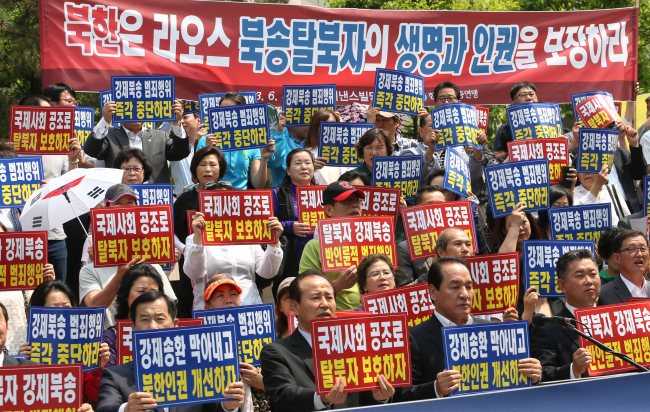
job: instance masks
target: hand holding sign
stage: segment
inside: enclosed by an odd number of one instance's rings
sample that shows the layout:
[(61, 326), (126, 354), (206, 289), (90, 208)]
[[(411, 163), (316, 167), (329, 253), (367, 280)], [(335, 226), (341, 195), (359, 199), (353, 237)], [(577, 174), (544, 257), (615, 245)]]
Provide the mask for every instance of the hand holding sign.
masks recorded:
[(436, 381), (436, 391), (438, 395), (442, 397), (446, 396), (457, 389), (459, 385), (462, 380), (462, 376), (459, 371), (455, 370), (445, 370), (437, 374)]
[(321, 401), (325, 404), (329, 403), (334, 404), (341, 404), (345, 402), (348, 394), (344, 392), (345, 378), (339, 378), (335, 383), (333, 388), (329, 393), (325, 395), (321, 395)]
[(176, 99), (173, 104), (172, 109), (175, 115), (176, 120), (171, 123), (175, 126), (180, 126), (181, 124), (181, 120), (183, 116), (183, 104), (181, 100), (177, 99)]

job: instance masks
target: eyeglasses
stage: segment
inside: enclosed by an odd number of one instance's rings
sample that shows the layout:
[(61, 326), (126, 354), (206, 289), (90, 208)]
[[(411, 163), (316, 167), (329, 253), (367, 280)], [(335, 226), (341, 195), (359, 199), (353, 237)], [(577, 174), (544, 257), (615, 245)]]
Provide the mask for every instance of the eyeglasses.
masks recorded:
[(517, 95), (518, 100), (519, 99), (523, 99), (527, 97), (534, 98), (536, 97), (536, 92), (524, 92)]
[(366, 276), (369, 278), (381, 277), (383, 275), (384, 278), (389, 279), (393, 277), (394, 275), (392, 271), (388, 270), (384, 270), (382, 271), (375, 271), (371, 272)]
[(307, 162), (297, 162), (290, 164), (293, 166), (297, 166), (295, 167), (302, 168), (303, 166), (307, 167), (309, 167), (313, 166), (313, 162), (309, 161)]
[(139, 173), (143, 171), (143, 167), (125, 167), (120, 170), (122, 170), (126, 173), (130, 173), (132, 172)]
[(648, 253), (649, 247), (645, 247), (641, 246), (643, 247), (629, 247), (625, 249), (620, 250), (618, 253), (623, 253), (621, 252), (626, 251), (631, 255), (635, 255), (640, 252), (641, 254), (645, 254)]
[(440, 97), (436, 99), (436, 102), (441, 103), (454, 102), (458, 100), (456, 97)]
[(363, 203), (363, 200), (357, 197), (355, 198), (349, 198), (345, 200), (340, 201), (340, 203), (342, 203), (347, 206), (354, 204), (358, 205)]
[(60, 102), (64, 102), (69, 105), (72, 106), (77, 106), (78, 104), (76, 100), (72, 99), (59, 99)]

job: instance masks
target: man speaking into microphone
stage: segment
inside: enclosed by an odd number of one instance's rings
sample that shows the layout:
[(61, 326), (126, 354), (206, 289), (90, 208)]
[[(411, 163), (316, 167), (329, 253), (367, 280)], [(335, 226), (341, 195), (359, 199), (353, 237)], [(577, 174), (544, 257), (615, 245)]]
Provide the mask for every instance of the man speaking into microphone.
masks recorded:
[[(587, 370), (592, 360), (592, 356), (588, 350), (580, 347), (578, 334), (568, 330), (556, 323), (549, 323), (542, 326), (534, 326), (532, 330), (531, 341), (531, 355), (540, 361), (543, 368), (542, 377), (542, 382), (581, 378), (587, 376)], [(558, 285), (566, 297), (565, 307), (556, 317), (575, 319), (575, 310), (585, 308), (596, 307), (599, 297), (601, 284), (598, 270), (594, 257), (588, 249), (578, 249), (566, 253), (558, 259), (557, 264)], [(538, 317), (534, 316), (533, 325)]]

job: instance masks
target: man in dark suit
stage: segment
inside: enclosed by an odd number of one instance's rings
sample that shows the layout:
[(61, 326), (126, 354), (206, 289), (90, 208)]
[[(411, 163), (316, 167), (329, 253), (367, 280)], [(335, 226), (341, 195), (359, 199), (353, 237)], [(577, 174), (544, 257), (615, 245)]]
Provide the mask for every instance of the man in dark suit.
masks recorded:
[(143, 130), (143, 123), (123, 123), (119, 129), (111, 127), (112, 116), (116, 111), (116, 103), (108, 102), (103, 109), (103, 117), (94, 129), (91, 137), (87, 139), (84, 149), (87, 154), (105, 162), (107, 167), (115, 167), (114, 160), (118, 152), (125, 146), (130, 146), (139, 148), (146, 154), (152, 165), (153, 169), (149, 183), (170, 183), (168, 165), (167, 161), (179, 161), (189, 156), (191, 152), (190, 143), (183, 128), (180, 123), (183, 109), (180, 100), (176, 100), (173, 106), (177, 121), (172, 123), (171, 140), (165, 132), (157, 130)]
[(632, 230), (627, 230), (620, 233), (615, 239), (613, 245), (614, 252), (612, 256), (615, 261), (620, 267), (620, 275), (614, 280), (603, 286), (601, 290), (599, 305), (605, 305), (621, 303), (627, 303), (630, 297), (650, 297), (648, 291), (648, 286), (643, 274), (648, 268), (648, 241), (643, 232)]
[[(127, 363), (103, 369), (99, 389), (97, 412), (136, 412), (157, 409), (157, 404), (151, 394), (137, 391), (134, 372), (134, 363), (132, 361)], [(141, 295), (133, 301), (130, 311), (130, 316), (134, 330), (148, 330), (178, 327), (177, 310), (175, 303), (163, 293), (156, 291), (150, 291)], [(224, 391), (224, 395), (235, 400), (221, 403), (216, 403), (164, 408), (166, 412), (233, 412), (243, 405), (244, 397), (244, 388), (242, 382), (234, 382)], [(157, 412), (163, 412), (163, 408), (159, 408)]]
[(331, 280), (317, 270), (308, 270), (297, 276), (289, 286), (289, 294), (291, 301), (291, 308), (298, 320), (298, 328), (290, 336), (263, 347), (261, 355), (261, 365), (265, 389), (271, 400), (271, 407), (274, 412), (301, 412), (356, 407), (387, 401), (395, 392), (384, 376), (379, 374), (378, 381), (380, 388), (371, 392), (364, 392), (344, 393), (345, 378), (337, 379), (331, 391), (326, 395), (317, 395), (316, 390), (310, 330), (310, 320), (322, 318), (334, 318), (336, 310), (335, 290)]
[[(543, 368), (542, 377), (543, 382), (560, 380), (575, 379), (588, 376), (587, 370), (593, 358), (588, 350), (580, 347), (579, 336), (574, 332), (568, 330), (557, 324), (547, 324), (540, 327), (533, 327), (531, 338), (531, 351), (533, 356), (541, 362)], [(575, 319), (575, 309), (595, 307), (599, 297), (601, 283), (595, 259), (591, 252), (585, 248), (568, 252), (558, 259), (557, 266), (558, 285), (566, 297), (565, 307), (556, 316)]]
[[(413, 386), (406, 388), (400, 388), (395, 396), (396, 401), (409, 401), (443, 397), (456, 390), (462, 379), (460, 372), (453, 370), (446, 370), (445, 365), (442, 327), (489, 323), (489, 321), (470, 316), (474, 294), (469, 265), (461, 257), (449, 256), (439, 259), (431, 265), (428, 281), (430, 295), (435, 307), (434, 315), (428, 320), (410, 329), (410, 342)], [(541, 363), (536, 359), (529, 358), (518, 361), (518, 370), (535, 383), (539, 381), (542, 371)]]

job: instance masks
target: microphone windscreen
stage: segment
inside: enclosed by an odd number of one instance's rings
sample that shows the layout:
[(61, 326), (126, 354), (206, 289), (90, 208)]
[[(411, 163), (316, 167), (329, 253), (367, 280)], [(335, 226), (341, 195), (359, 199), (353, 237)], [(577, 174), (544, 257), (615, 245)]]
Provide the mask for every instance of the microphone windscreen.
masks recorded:
[(535, 313), (532, 317), (532, 324), (535, 326), (543, 326), (544, 324), (543, 319), (547, 317), (541, 313)]

